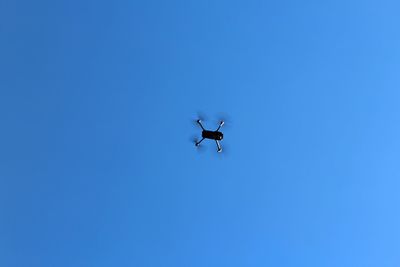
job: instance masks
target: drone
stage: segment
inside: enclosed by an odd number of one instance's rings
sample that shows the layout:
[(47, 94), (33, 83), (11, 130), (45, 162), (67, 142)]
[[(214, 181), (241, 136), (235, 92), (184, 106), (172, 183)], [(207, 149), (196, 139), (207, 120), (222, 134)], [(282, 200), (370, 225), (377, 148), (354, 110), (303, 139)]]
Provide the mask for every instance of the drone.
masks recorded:
[(202, 122), (199, 118), (196, 122), (201, 127), (202, 131), (202, 139), (199, 141), (195, 141), (195, 146), (198, 147), (203, 140), (206, 139), (215, 140), (217, 147), (217, 152), (222, 152), (222, 148), (220, 142), (223, 138), (223, 133), (219, 131), (222, 126), (224, 125), (224, 121), (222, 119), (220, 122), (218, 128), (214, 131), (207, 130), (203, 127)]

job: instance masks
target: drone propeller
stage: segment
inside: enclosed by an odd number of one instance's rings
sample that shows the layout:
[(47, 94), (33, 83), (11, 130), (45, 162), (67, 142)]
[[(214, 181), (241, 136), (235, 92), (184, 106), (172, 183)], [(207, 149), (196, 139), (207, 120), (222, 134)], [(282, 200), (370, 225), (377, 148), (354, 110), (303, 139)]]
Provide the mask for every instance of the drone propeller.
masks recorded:
[(232, 125), (232, 121), (228, 115), (223, 113), (221, 113), (217, 115), (218, 120), (217, 121), (218, 125), (221, 125), (221, 127), (225, 128), (225, 129), (230, 127)]
[(202, 113), (201, 112), (197, 112), (196, 118), (192, 119), (191, 121), (193, 126), (197, 127), (199, 126), (199, 122), (204, 122), (208, 120), (206, 116)]
[(202, 121), (206, 121), (208, 119), (206, 115), (202, 112), (198, 111), (197, 114), (197, 119), (201, 120)]
[(195, 136), (193, 136), (190, 140), (191, 143), (196, 147), (197, 151), (202, 152), (204, 151), (205, 147), (201, 142), (200, 144), (200, 140), (202, 139), (199, 139)]

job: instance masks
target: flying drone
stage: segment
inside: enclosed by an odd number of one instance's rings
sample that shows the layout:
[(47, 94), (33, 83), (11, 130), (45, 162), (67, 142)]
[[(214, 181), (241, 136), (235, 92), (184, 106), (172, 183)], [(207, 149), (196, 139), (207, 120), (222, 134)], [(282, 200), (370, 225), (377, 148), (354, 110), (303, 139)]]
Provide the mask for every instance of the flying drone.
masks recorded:
[(198, 147), (203, 140), (206, 139), (215, 140), (217, 147), (217, 152), (222, 152), (222, 148), (220, 142), (223, 138), (223, 133), (219, 131), (222, 126), (224, 125), (224, 121), (222, 119), (220, 122), (218, 127), (215, 131), (207, 130), (203, 127), (202, 122), (199, 118), (197, 121), (196, 119), (197, 124), (201, 127), (202, 131), (202, 139), (199, 141), (195, 141), (195, 146)]

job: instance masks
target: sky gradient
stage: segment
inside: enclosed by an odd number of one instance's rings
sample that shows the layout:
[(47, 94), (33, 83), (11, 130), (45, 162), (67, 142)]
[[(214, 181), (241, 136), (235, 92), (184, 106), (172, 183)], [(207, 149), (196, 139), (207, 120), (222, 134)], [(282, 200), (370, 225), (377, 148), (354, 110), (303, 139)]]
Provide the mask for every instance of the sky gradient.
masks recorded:
[[(0, 267), (154, 266), (195, 267), (213, 266), (398, 267), (400, 263), (400, 163), (400, 31), (399, 1), (132, 1), (41, 1), (4, 0), (0, 5)], [(231, 121), (222, 143), (230, 153), (217, 155), (214, 142), (205, 142), (205, 153), (198, 153), (189, 139), (200, 132), (191, 122), (199, 111), (209, 116), (204, 125), (213, 129), (220, 113), (228, 114)]]

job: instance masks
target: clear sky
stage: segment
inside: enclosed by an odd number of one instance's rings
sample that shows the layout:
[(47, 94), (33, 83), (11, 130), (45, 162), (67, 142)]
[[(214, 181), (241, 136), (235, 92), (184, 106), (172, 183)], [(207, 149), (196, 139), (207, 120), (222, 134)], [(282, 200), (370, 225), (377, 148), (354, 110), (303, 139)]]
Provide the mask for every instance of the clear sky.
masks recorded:
[[(400, 267), (400, 89), (400, 5), (398, 1), (289, 1), (88, 1), (36, 1), (2, 0), (0, 7), (0, 267), (83, 267), (127, 266), (194, 267), (215, 266)], [(229, 154), (216, 154), (214, 142), (205, 142), (206, 152), (199, 154), (188, 140), (200, 131), (191, 122), (199, 110), (211, 119), (204, 124), (211, 128), (216, 126), (213, 121), (220, 112), (230, 115), (231, 123), (221, 144), (229, 146)]]

